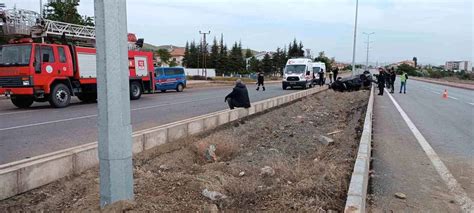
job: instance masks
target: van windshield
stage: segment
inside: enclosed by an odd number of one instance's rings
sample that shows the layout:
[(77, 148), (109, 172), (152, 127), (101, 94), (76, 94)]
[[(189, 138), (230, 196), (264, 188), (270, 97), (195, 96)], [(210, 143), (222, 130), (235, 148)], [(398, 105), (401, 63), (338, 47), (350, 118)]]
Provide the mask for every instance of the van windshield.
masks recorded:
[(306, 65), (288, 65), (287, 64), (285, 73), (291, 74), (294, 73), (296, 74), (305, 73), (306, 67)]
[(0, 46), (0, 66), (20, 66), (29, 65), (32, 47), (31, 45), (11, 45), (9, 46)]
[(315, 73), (319, 72), (321, 68), (319, 67), (313, 67), (313, 72)]

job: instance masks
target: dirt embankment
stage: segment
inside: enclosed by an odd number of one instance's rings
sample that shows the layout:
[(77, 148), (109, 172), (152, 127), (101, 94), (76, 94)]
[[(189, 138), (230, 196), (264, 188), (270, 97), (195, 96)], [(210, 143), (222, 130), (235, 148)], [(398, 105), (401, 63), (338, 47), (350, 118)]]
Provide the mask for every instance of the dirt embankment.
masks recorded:
[[(298, 211), (323, 212), (327, 210), (343, 210), (348, 187), (358, 144), (369, 92), (363, 91), (348, 93), (338, 93), (327, 91), (309, 97), (290, 105), (222, 127), (216, 131), (163, 146), (134, 157), (135, 202), (122, 202), (110, 206), (105, 210), (116, 211), (128, 210), (135, 212), (152, 211), (165, 212), (169, 211), (184, 212), (253, 211), (285, 212)], [(54, 211), (99, 211), (99, 181), (96, 168), (79, 176), (67, 178), (29, 192), (0, 202), (0, 212), (41, 210)], [(331, 138), (335, 141), (329, 145), (321, 142), (322, 134)]]

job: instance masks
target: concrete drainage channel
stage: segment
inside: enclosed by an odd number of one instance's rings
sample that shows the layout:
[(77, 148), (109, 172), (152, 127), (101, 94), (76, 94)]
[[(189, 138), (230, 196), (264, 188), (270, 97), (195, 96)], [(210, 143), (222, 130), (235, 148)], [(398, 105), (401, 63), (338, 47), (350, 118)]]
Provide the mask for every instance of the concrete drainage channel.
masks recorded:
[[(79, 174), (99, 164), (98, 156), (97, 141), (79, 146), (18, 161), (0, 165), (0, 200), (2, 200), (47, 184), (69, 175)], [(310, 95), (326, 90), (328, 88), (316, 88), (297, 92), (253, 103), (252, 107), (247, 109), (224, 110), (183, 120), (144, 130), (138, 131), (133, 133), (133, 153), (135, 154), (163, 144), (172, 142), (185, 137), (213, 129), (219, 126), (256, 113), (262, 112), (269, 109), (286, 104)], [(373, 103), (373, 90), (370, 97)]]
[(349, 188), (344, 212), (349, 213), (353, 213), (366, 212), (366, 204), (369, 175), (371, 152), (372, 128), (372, 121), (374, 98), (374, 88), (372, 85), (369, 101), (367, 106), (366, 117), (365, 117), (363, 130), (360, 141), (357, 157), (351, 179)]

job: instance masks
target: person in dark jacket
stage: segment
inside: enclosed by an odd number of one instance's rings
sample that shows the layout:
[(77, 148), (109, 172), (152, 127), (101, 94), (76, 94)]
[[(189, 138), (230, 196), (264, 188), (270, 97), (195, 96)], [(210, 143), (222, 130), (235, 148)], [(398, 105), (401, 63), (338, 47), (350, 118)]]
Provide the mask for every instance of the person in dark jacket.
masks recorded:
[(386, 78), (385, 80), (386, 76), (386, 75), (383, 69), (381, 68), (379, 68), (379, 73), (377, 77), (377, 82), (379, 90), (378, 96), (379, 95), (383, 96), (384, 88), (385, 88)]
[(394, 93), (394, 86), (396, 79), (396, 73), (393, 67), (392, 67), (389, 73), (390, 75), (390, 84), (391, 88), (389, 89), (391, 89), (390, 93)]
[(251, 107), (247, 89), (240, 79), (238, 79), (237, 81), (236, 79), (236, 84), (231, 93), (228, 94), (225, 98), (225, 102), (227, 102), (229, 106), (230, 109), (234, 109), (236, 107), (250, 108)]
[(263, 89), (263, 91), (265, 91), (264, 80), (264, 74), (263, 72), (259, 72), (258, 74), (257, 81), (257, 87), (256, 89), (258, 92), (261, 85)]
[(319, 85), (320, 87), (323, 86), (325, 81), (324, 80), (324, 70), (322, 69), (320, 69), (319, 73), (318, 71), (319, 79)]
[(334, 83), (337, 79), (338, 71), (339, 71), (338, 67), (337, 67), (333, 70), (333, 73)]

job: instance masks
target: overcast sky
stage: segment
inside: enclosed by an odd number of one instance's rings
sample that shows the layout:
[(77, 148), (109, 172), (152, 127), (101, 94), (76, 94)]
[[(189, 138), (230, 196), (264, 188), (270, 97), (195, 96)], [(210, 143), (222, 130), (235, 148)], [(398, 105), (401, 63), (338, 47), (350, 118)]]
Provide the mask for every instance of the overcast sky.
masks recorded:
[[(287, 44), (295, 38), (302, 41), (305, 47), (311, 49), (314, 55), (320, 51), (325, 51), (327, 55), (336, 57), (338, 61), (350, 62), (352, 57), (352, 47), (355, 5), (355, 0), (257, 0), (127, 0), (128, 31), (136, 33), (138, 37), (145, 37), (145, 42), (157, 45), (170, 44), (182, 46), (188, 41), (201, 39), (197, 31), (211, 31), (211, 41), (213, 36), (219, 36), (222, 32), (228, 45), (241, 39), (243, 46), (251, 49), (272, 51)], [(371, 38), (370, 62), (392, 62), (411, 59), (416, 55), (420, 64), (443, 64), (447, 60), (474, 60), (473, 29), (473, 14), (474, 8), (472, 0), (359, 0), (359, 16), (356, 61), (365, 62), (366, 37), (361, 32), (376, 32)], [(17, 8), (39, 10), (39, 0), (0, 0), (10, 8), (16, 3)], [(79, 12), (84, 15), (93, 16), (93, 0), (80, 0)]]

